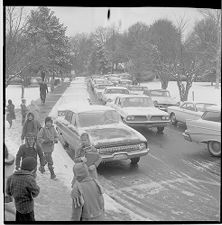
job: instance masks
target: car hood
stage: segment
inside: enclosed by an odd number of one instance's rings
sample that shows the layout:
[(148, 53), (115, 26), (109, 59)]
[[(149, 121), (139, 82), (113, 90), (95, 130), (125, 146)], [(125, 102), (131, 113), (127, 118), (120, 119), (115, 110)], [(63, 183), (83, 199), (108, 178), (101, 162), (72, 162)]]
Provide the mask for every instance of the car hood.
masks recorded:
[(138, 132), (122, 123), (117, 124), (116, 122), (116, 124), (106, 125), (102, 125), (94, 127), (90, 127), (83, 130), (89, 134), (91, 143), (97, 147), (102, 146), (108, 146), (132, 144), (142, 142), (146, 142), (146, 138)]
[(177, 100), (171, 97), (159, 97), (153, 96), (151, 97), (153, 101), (157, 101), (159, 105), (160, 104), (169, 104), (176, 105), (177, 104)]
[(126, 108), (122, 108), (122, 111), (127, 115), (140, 115), (144, 116), (151, 115), (155, 115), (166, 116), (169, 114), (157, 108), (153, 107), (124, 107)]

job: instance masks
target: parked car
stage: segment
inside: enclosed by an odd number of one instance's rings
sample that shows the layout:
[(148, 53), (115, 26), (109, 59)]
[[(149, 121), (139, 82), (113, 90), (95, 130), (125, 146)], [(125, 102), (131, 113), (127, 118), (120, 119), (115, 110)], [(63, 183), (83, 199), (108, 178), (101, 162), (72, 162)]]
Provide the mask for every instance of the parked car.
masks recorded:
[(118, 96), (123, 95), (130, 94), (129, 90), (127, 88), (123, 87), (108, 87), (103, 91), (102, 96), (102, 101), (105, 105), (107, 102), (111, 102)]
[(132, 83), (132, 80), (124, 79), (120, 79), (119, 84), (121, 86), (126, 86), (124, 87), (131, 85), (132, 85), (133, 81)]
[(113, 83), (113, 85), (118, 85), (120, 82), (120, 78), (116, 76), (111, 76), (107, 79)]
[(103, 83), (107, 82), (107, 80), (103, 78), (96, 78), (92, 80), (92, 86), (91, 84), (92, 88), (93, 92), (95, 87), (95, 86), (101, 84), (105, 84)]
[(189, 119), (196, 120), (194, 119), (199, 119), (207, 109), (207, 108), (211, 106), (215, 106), (217, 104), (209, 103), (197, 102), (189, 101), (185, 101), (179, 106), (174, 106), (168, 107), (168, 112), (170, 116), (171, 122), (173, 125), (177, 125), (177, 122), (182, 122), (180, 123), (186, 124), (186, 120)]
[(131, 80), (133, 80), (133, 76), (127, 73), (122, 73), (120, 74), (119, 75), (120, 79), (125, 79), (133, 81)]
[(183, 133), (184, 139), (191, 142), (202, 143), (206, 143), (208, 147), (209, 152), (214, 156), (221, 156), (221, 108), (218, 106), (214, 106), (207, 108), (207, 109), (199, 120), (187, 120), (186, 122), (187, 126), (187, 130)]
[(65, 116), (60, 116), (55, 120), (56, 128), (59, 134), (66, 146), (70, 148), (72, 151), (76, 151), (80, 146), (80, 137), (83, 132), (88, 132), (91, 144), (98, 150), (101, 155), (103, 163), (104, 162), (116, 160), (131, 159), (131, 164), (137, 164), (142, 156), (146, 156), (149, 150), (146, 138), (135, 130), (124, 124), (121, 120), (119, 115), (113, 108), (105, 106), (97, 105), (93, 105), (89, 106), (83, 106), (79, 107), (67, 106)]
[(151, 98), (147, 96), (143, 95), (123, 95), (116, 97), (116, 98), (114, 102), (109, 104), (111, 105), (120, 115), (123, 121), (128, 125), (133, 127), (136, 126), (142, 126), (150, 128), (152, 127), (156, 127), (159, 132), (162, 132), (164, 129), (170, 122), (168, 113), (162, 111), (155, 107), (154, 106)]
[(136, 85), (131, 85), (127, 86), (127, 87), (131, 94), (139, 94), (139, 95), (143, 94), (145, 90), (148, 90), (148, 88), (144, 86)]
[(107, 87), (112, 87), (113, 85), (113, 83), (109, 81), (105, 82), (103, 84), (99, 84), (94, 86), (94, 94), (96, 95), (97, 99), (102, 100), (102, 93), (105, 89)]
[(146, 95), (152, 98), (153, 102), (154, 102), (154, 106), (157, 107), (162, 110), (167, 112), (167, 108), (170, 106), (179, 105), (179, 102), (174, 98), (172, 98), (169, 91), (164, 89), (155, 89), (151, 90), (146, 90), (144, 91), (144, 95)]

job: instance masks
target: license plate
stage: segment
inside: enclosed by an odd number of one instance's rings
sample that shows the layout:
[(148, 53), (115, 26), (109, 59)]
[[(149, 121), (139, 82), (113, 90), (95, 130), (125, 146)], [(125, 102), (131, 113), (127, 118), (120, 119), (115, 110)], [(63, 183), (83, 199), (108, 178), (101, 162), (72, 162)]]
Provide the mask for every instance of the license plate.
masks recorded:
[(114, 160), (123, 160), (127, 159), (127, 155), (125, 154), (118, 154), (120, 155), (115, 155), (114, 158)]

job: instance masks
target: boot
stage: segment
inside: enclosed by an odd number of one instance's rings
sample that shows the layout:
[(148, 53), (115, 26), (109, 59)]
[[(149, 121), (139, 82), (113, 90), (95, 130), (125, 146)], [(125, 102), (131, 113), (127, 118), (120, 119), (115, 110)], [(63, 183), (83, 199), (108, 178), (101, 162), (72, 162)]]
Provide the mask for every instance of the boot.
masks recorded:
[(45, 170), (44, 166), (41, 166), (40, 165), (39, 170), (42, 174), (46, 171)]
[(56, 177), (56, 175), (55, 174), (52, 166), (48, 166), (51, 176), (50, 178), (53, 179), (57, 178)]

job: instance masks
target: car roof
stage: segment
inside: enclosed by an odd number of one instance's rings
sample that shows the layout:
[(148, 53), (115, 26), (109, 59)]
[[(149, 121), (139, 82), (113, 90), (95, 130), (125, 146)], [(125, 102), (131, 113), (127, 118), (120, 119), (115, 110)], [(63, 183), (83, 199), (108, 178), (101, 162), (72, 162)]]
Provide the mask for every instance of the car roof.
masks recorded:
[(218, 105), (214, 105), (216, 106), (207, 107), (206, 111), (220, 112), (221, 111), (221, 107)]
[(123, 89), (126, 90), (124, 89), (129, 90), (125, 87), (115, 86), (110, 86), (112, 87), (108, 87), (105, 89)]
[(83, 105), (75, 106), (68, 104), (66, 104), (62, 106), (63, 111), (64, 110), (68, 110), (72, 111), (76, 113), (80, 113), (92, 111), (104, 111), (111, 110), (113, 111), (114, 109), (108, 106), (100, 105), (89, 105), (85, 104)]
[(165, 89), (151, 89), (148, 91), (162, 91), (163, 92), (168, 91), (169, 93), (169, 90)]
[(150, 98), (151, 99), (149, 96), (141, 94), (140, 95), (136, 94), (127, 94), (129, 95), (125, 94), (117, 97), (121, 98), (125, 98), (136, 97), (141, 97)]

